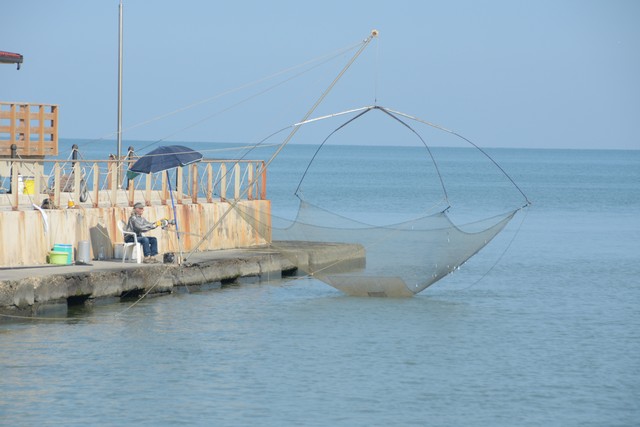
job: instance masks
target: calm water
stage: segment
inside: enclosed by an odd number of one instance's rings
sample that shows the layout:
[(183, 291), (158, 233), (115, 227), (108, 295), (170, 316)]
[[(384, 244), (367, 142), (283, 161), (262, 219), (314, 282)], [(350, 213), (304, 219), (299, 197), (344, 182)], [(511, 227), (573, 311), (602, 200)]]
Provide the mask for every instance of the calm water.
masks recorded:
[[(458, 271), (411, 299), (351, 298), (311, 278), (273, 282), (144, 300), (128, 311), (126, 303), (76, 310), (65, 319), (0, 324), (0, 425), (65, 425), (368, 426), (375, 425), (458, 426), (638, 426), (640, 411), (640, 151), (491, 150), (491, 154), (507, 170), (535, 204), (515, 218), (504, 233)], [(500, 180), (474, 178), (481, 173), (474, 160), (447, 151), (442, 153), (452, 200), (471, 200), (469, 205), (461, 204), (460, 218), (503, 202), (489, 190), (504, 186)], [(380, 156), (402, 168), (416, 156), (411, 150), (350, 148), (362, 161), (357, 174), (369, 177), (357, 191), (396, 185), (394, 215), (412, 214), (414, 193), (403, 194), (403, 186), (375, 173)], [(274, 165), (269, 188), (275, 203), (293, 179), (275, 172), (300, 166), (295, 149)], [(382, 210), (363, 203), (353, 209), (379, 219)], [(512, 207), (518, 196), (500, 192)], [(333, 154), (335, 160), (345, 157), (344, 151)], [(456, 169), (456, 157), (467, 163)], [(321, 172), (335, 163), (330, 160)]]

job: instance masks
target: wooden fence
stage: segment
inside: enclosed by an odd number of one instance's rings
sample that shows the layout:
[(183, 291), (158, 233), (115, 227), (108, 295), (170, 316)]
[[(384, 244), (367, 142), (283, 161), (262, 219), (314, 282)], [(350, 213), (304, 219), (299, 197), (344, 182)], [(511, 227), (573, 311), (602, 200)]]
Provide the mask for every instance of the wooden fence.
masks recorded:
[(0, 156), (10, 156), (11, 145), (15, 144), (22, 157), (35, 156), (41, 157), (58, 155), (58, 106), (56, 105), (0, 102)]

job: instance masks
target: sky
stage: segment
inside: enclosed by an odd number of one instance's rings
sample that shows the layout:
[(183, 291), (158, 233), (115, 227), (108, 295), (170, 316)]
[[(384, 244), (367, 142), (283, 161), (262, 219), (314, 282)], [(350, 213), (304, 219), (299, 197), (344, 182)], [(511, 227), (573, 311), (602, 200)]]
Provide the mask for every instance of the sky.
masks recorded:
[[(485, 147), (600, 149), (640, 149), (640, 133), (636, 130), (640, 114), (640, 2), (633, 0), (590, 0), (402, 1), (354, 0), (298, 1), (123, 0), (124, 31), (123, 78), (123, 140), (252, 142), (300, 119), (356, 51), (352, 49), (302, 74), (290, 88), (283, 83), (281, 71), (302, 72), (304, 65), (359, 43), (376, 28), (379, 32), (313, 115), (329, 114), (376, 103), (455, 130)], [(0, 101), (57, 104), (60, 112), (60, 137), (102, 142), (115, 139), (117, 116), (118, 0), (3, 0), (0, 50), (21, 53), (25, 57), (20, 71), (14, 65), (0, 64)], [(362, 141), (375, 141), (375, 136), (364, 133)]]

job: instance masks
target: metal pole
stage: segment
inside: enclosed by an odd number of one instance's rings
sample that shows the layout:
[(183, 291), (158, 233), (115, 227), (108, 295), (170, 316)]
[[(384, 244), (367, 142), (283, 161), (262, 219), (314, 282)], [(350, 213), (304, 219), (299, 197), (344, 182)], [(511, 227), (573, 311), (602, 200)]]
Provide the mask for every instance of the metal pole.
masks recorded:
[[(11, 165), (10, 170), (9, 192), (9, 193), (14, 194), (14, 189), (12, 183), (13, 185), (14, 178), (13, 178), (15, 170), (19, 171), (18, 167), (16, 166), (14, 162), (10, 162)], [(17, 144), (13, 143), (15, 144), (11, 144), (10, 149), (10, 158), (13, 159), (17, 159)]]
[(169, 174), (169, 170), (166, 170), (167, 182), (169, 188), (169, 192), (171, 197), (171, 202), (174, 215), (174, 220), (175, 224), (179, 255), (178, 258), (178, 264), (180, 265), (182, 262), (182, 245), (180, 237), (179, 227), (178, 223), (177, 214), (171, 187)]
[(122, 134), (122, 89), (123, 47), (123, 7), (122, 0), (119, 1), (119, 27), (118, 50), (118, 101), (117, 124), (117, 185), (119, 189), (121, 186), (121, 173), (122, 175), (121, 160)]
[(72, 165), (75, 165), (78, 158), (78, 148), (79, 148), (77, 144), (73, 144), (72, 147)]

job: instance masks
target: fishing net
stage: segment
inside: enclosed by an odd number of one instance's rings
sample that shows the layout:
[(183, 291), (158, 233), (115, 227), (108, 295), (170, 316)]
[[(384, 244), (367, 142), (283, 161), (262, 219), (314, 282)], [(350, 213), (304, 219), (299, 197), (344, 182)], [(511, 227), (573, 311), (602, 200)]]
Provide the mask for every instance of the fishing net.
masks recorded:
[[(473, 226), (483, 230), (476, 232), (466, 232), (454, 225), (444, 211), (398, 224), (383, 226), (371, 226), (333, 213), (301, 200), (297, 217), (293, 221), (276, 217), (272, 218), (272, 245), (297, 265), (299, 270), (353, 296), (371, 296), (404, 297), (416, 294), (456, 269), (494, 238), (505, 226), (516, 212), (474, 223)], [(241, 209), (244, 217), (255, 222), (257, 213), (244, 205)], [(310, 251), (300, 251), (298, 245), (303, 244), (308, 249), (312, 243), (322, 244)]]
[[(355, 119), (350, 119), (317, 143), (297, 150), (303, 155), (285, 166), (289, 173), (296, 171), (287, 182), (299, 182), (294, 192), (298, 206), (290, 218), (272, 213), (270, 227), (261, 227), (272, 234), (265, 239), (298, 266), (298, 270), (353, 296), (408, 297), (422, 291), (459, 267), (491, 241), (507, 224), (520, 208), (501, 211), (506, 213), (490, 215), (485, 219), (466, 222), (457, 226), (450, 216), (450, 200), (432, 150), (421, 136), (394, 115), (385, 110), (387, 116), (404, 125), (421, 143), (423, 150), (401, 152), (401, 148), (384, 151), (347, 149), (338, 142), (331, 145), (326, 143)], [(458, 181), (468, 188), (464, 194), (472, 198), (478, 196), (472, 181), (486, 180), (502, 194), (505, 182), (491, 181), (486, 175), (472, 176), (467, 170)], [(259, 223), (259, 215), (247, 204), (235, 207), (250, 225)], [(460, 152), (455, 152), (455, 168), (470, 169)], [(358, 151), (360, 158), (350, 160), (347, 155)], [(368, 154), (367, 167), (358, 166)], [(481, 203), (475, 202), (471, 210), (478, 210)], [(354, 116), (359, 118), (377, 106)], [(391, 221), (402, 216), (402, 221)]]

